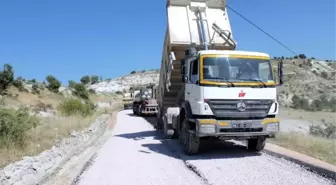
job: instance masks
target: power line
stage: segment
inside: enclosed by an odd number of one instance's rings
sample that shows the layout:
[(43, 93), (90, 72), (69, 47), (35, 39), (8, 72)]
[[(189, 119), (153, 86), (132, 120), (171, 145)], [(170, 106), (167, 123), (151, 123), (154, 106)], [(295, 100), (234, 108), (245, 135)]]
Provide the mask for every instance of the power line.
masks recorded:
[(226, 5), (227, 9), (228, 8), (235, 13), (248, 22), (261, 31), (268, 36), (281, 45), (289, 51), (293, 53), (296, 56), (298, 56), (296, 52), (291, 49), (281, 42), (269, 34), (261, 28), (245, 17), (241, 14), (237, 12), (237, 11), (230, 7), (231, 6)]

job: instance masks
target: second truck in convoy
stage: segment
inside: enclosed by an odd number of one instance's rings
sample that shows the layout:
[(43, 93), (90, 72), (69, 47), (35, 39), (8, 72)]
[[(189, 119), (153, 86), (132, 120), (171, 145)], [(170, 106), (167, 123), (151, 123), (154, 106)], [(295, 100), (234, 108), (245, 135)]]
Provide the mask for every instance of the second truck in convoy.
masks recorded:
[(149, 86), (133, 92), (134, 96), (133, 100), (133, 104), (132, 109), (133, 107), (133, 113), (137, 115), (143, 116), (144, 115), (156, 115), (158, 111), (158, 106), (157, 102), (155, 98), (156, 93), (155, 89), (153, 85)]
[(259, 151), (264, 148), (266, 138), (274, 136), (279, 130), (280, 121), (276, 117), (279, 111), (279, 106), (277, 99), (276, 86), (282, 85), (282, 62), (278, 66), (278, 75), (279, 83), (276, 83), (276, 76), (273, 72), (269, 55), (261, 52), (241, 51), (236, 50), (236, 43), (233, 38), (226, 6), (226, 1), (210, 0), (167, 0), (167, 29), (164, 41), (159, 84), (157, 88), (158, 114), (155, 127), (159, 130), (163, 130), (166, 138), (178, 138), (183, 147), (186, 154), (193, 154), (197, 153), (202, 140), (208, 138), (237, 139), (246, 139), (248, 150)]

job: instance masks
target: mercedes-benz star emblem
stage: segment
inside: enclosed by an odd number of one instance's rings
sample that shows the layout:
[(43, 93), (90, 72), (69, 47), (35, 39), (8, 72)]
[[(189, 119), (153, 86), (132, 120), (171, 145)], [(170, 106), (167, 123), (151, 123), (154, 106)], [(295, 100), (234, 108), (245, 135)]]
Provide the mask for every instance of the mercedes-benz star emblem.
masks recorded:
[(246, 110), (246, 104), (243, 102), (241, 101), (237, 103), (237, 107), (238, 111), (242, 112)]

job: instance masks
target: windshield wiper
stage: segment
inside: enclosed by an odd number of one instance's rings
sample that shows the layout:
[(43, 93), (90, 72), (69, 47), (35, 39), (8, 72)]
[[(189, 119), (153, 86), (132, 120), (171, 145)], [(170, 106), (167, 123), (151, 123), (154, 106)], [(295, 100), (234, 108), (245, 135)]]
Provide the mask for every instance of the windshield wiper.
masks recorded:
[(229, 83), (231, 85), (228, 87), (235, 87), (235, 85), (233, 83), (226, 79), (218, 77), (212, 77), (207, 80), (215, 80), (221, 82)]
[(257, 79), (244, 79), (242, 80), (251, 81), (259, 82), (264, 86), (262, 87), (267, 87), (267, 85), (265, 84), (266, 83), (261, 80)]

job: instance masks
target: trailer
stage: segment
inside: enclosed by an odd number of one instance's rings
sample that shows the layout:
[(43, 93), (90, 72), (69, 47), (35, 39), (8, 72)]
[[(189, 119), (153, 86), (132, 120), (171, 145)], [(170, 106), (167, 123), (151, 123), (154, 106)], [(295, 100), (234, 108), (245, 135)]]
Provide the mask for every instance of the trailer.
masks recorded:
[[(247, 140), (247, 148), (255, 152), (264, 149), (266, 138), (273, 137), (279, 130), (280, 121), (277, 117), (279, 110), (277, 99), (276, 86), (283, 85), (282, 62), (278, 67), (279, 74), (273, 74), (269, 54), (253, 51), (242, 51), (236, 50), (237, 43), (234, 39), (231, 28), (225, 0), (167, 0), (166, 8), (167, 12), (167, 27), (164, 40), (157, 96), (158, 106), (157, 120), (154, 126), (158, 131), (163, 131), (166, 138), (178, 138), (186, 154), (190, 155), (198, 153), (199, 147), (203, 140), (211, 138), (220, 139), (240, 139)], [(276, 75), (280, 79), (278, 84), (275, 79)]]
[(156, 94), (155, 87), (153, 86), (148, 86), (146, 87), (134, 92), (133, 107), (133, 113), (140, 116), (156, 116), (158, 112), (158, 105), (156, 99)]

